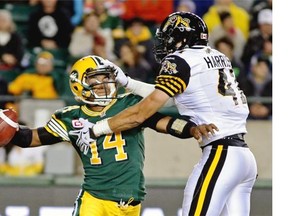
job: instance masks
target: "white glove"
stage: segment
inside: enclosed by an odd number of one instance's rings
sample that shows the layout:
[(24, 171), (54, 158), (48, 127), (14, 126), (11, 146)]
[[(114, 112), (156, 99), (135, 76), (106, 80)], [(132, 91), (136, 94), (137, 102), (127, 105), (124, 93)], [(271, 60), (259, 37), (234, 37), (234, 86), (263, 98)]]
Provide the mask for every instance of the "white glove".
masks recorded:
[(79, 122), (75, 123), (75, 124), (79, 125), (79, 129), (78, 130), (70, 131), (69, 134), (71, 135), (78, 136), (76, 143), (79, 147), (83, 145), (83, 144), (86, 145), (90, 146), (89, 145), (96, 140), (90, 136), (90, 127), (91, 129), (94, 125), (94, 124), (90, 122), (86, 119), (81, 118), (80, 117)]
[(115, 79), (121, 86), (126, 87), (128, 83), (128, 76), (126, 76), (126, 75), (120, 67), (110, 61), (106, 59), (105, 60), (105, 65), (107, 65), (113, 68), (115, 77)]

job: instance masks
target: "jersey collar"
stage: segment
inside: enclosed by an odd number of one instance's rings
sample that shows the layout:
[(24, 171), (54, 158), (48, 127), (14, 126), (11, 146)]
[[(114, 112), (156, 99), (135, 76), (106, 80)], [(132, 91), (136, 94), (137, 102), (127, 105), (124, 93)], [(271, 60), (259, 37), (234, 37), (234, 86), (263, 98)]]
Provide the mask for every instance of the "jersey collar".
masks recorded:
[(110, 104), (105, 107), (102, 111), (98, 112), (91, 110), (86, 104), (82, 106), (81, 105), (81, 110), (86, 114), (90, 116), (94, 116), (92, 117), (99, 116), (103, 116), (110, 107), (116, 103), (117, 99), (113, 99)]

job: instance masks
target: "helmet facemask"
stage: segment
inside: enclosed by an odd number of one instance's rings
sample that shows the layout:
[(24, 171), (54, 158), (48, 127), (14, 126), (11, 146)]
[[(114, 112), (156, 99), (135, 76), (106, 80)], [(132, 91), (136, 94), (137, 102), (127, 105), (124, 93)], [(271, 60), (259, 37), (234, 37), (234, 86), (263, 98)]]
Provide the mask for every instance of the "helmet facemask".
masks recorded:
[(104, 67), (100, 67), (96, 69), (88, 68), (83, 74), (82, 80), (80, 80), (74, 75), (78, 72), (73, 73), (73, 71), (70, 76), (70, 82), (75, 82), (79, 83), (82, 87), (81, 96), (76, 96), (76, 100), (80, 100), (85, 103), (88, 104), (102, 106), (106, 106), (110, 104), (112, 100), (117, 98), (117, 83), (115, 80), (114, 72), (113, 68), (107, 66)]
[[(164, 33), (159, 30), (161, 29), (157, 29), (156, 31), (154, 45), (153, 51), (156, 61), (160, 63), (163, 58), (169, 54), (169, 51), (167, 50), (168, 44), (169, 39), (167, 39), (168, 36), (164, 34)], [(173, 41), (173, 38), (172, 39)]]
[[(186, 42), (190, 39), (186, 39), (189, 37), (189, 31), (192, 31), (188, 28), (177, 28), (170, 32), (172, 34), (161, 32), (159, 28), (156, 31), (154, 47), (153, 51), (154, 53), (155, 59), (160, 63), (164, 57), (173, 52), (179, 49), (180, 49), (184, 48), (187, 43)], [(182, 37), (178, 37), (179, 33), (175, 32), (180, 32), (181, 30)]]

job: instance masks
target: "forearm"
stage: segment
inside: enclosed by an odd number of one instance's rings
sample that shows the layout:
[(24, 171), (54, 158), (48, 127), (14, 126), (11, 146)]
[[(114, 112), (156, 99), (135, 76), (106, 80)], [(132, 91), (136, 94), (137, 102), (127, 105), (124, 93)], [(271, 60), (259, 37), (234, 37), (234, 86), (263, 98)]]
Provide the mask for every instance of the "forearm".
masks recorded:
[(165, 104), (169, 97), (163, 92), (159, 90), (154, 90), (152, 94), (151, 94), (140, 102), (128, 108), (109, 119), (106, 119), (96, 123), (93, 127), (93, 131), (96, 136), (100, 136), (100, 135), (112, 133), (130, 129), (134, 127), (138, 126), (155, 113)]
[(108, 118), (98, 122), (93, 126), (93, 131), (96, 137), (97, 137), (104, 134), (116, 133), (118, 132), (127, 130), (138, 126), (143, 123), (145, 119), (149, 117), (148, 115), (142, 107), (141, 104), (137, 104), (134, 106), (130, 107), (119, 113), (111, 118)]
[(125, 110), (125, 112), (122, 112), (117, 115), (111, 119), (108, 120), (109, 127), (110, 127), (113, 132), (118, 132), (130, 129), (138, 126), (145, 121), (145, 113), (143, 112), (141, 112), (141, 106), (137, 106), (135, 107), (131, 107)]
[[(23, 148), (32, 147), (33, 139), (37, 134), (36, 132), (35, 134), (35, 130), (33, 130), (25, 126), (21, 125), (20, 124), (19, 128), (18, 132), (17, 130), (14, 136), (10, 142), (11, 144), (16, 145)], [(37, 142), (36, 140), (35, 145)], [(35, 138), (34, 139), (35, 141)]]

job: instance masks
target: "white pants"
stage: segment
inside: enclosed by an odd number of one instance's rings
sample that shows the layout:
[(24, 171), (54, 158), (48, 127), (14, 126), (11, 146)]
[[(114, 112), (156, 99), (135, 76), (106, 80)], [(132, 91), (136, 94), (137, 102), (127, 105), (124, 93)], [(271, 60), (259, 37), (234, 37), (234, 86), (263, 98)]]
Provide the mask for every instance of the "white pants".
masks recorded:
[(255, 158), (249, 148), (242, 147), (226, 146), (227, 147), (221, 145), (214, 147), (210, 146), (204, 147), (202, 156), (198, 164), (196, 164), (187, 182), (184, 192), (184, 197), (182, 206), (183, 216), (220, 216), (248, 216), (250, 212), (250, 195), (257, 176), (257, 167)]

